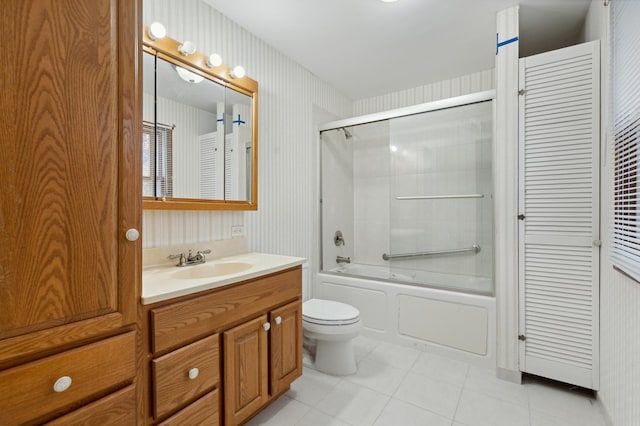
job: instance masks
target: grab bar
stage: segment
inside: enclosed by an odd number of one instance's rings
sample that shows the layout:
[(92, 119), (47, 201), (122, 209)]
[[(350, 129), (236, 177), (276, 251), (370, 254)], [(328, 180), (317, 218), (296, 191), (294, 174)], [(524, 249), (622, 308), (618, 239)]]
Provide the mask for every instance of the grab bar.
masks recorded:
[(478, 253), (481, 249), (479, 245), (473, 245), (473, 247), (456, 249), (442, 250), (422, 252), (413, 253), (397, 254), (385, 254), (381, 255), (384, 261), (396, 258), (400, 258), (417, 257), (434, 255), (439, 254), (445, 254), (460, 253), (471, 252)]
[(453, 194), (449, 195), (445, 195), (423, 196), (408, 196), (396, 197), (396, 200), (411, 200), (444, 199), (455, 199), (460, 198), (458, 199), (473, 198), (484, 198), (484, 194), (460, 194), (458, 195)]

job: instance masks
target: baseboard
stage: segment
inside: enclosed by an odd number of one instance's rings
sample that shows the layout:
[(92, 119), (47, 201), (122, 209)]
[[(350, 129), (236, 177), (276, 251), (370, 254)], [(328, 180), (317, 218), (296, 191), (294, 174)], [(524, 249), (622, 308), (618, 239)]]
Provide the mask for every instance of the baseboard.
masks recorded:
[(503, 380), (518, 384), (522, 384), (522, 373), (519, 371), (506, 369), (497, 367), (496, 370), (496, 377)]
[(597, 396), (595, 402), (596, 400), (596, 406), (598, 406), (600, 413), (601, 413), (606, 426), (614, 426), (614, 424), (610, 416), (606, 407), (599, 396)]

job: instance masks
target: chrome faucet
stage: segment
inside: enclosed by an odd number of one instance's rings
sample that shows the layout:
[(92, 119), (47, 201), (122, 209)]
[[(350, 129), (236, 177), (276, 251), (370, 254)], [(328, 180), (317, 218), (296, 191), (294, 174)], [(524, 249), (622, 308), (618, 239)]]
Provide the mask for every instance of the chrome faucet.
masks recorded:
[(350, 257), (337, 256), (336, 261), (337, 265), (338, 264), (348, 263), (347, 264), (351, 263)]
[(176, 266), (181, 267), (189, 266), (191, 265), (202, 264), (206, 262), (205, 254), (211, 253), (210, 249), (201, 251), (197, 251), (195, 255), (192, 254), (192, 250), (189, 250), (188, 254), (182, 253), (169, 255), (168, 258), (171, 259), (180, 259), (176, 265)]

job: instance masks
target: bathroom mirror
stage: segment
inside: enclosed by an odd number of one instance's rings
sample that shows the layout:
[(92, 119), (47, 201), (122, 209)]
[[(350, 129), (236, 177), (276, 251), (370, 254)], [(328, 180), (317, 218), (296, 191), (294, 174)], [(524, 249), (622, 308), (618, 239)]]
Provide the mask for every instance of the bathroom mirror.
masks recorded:
[(142, 150), (143, 207), (149, 209), (206, 210), (257, 210), (257, 83), (247, 77), (233, 78), (227, 66), (209, 67), (204, 56), (196, 53), (185, 56), (178, 52), (179, 42), (167, 38), (152, 41), (145, 38), (143, 53), (143, 115)]

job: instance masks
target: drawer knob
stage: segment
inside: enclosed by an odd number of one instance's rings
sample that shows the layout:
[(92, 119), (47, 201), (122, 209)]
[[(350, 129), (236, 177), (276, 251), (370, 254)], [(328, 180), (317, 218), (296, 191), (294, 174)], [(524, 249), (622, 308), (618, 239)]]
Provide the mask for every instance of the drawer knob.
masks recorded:
[(267, 322), (263, 324), (263, 329), (266, 331), (270, 330), (271, 326), (272, 325), (268, 322)]
[(68, 376), (62, 376), (56, 380), (53, 386), (53, 390), (58, 393), (66, 391), (71, 385), (72, 383), (72, 379)]
[(275, 321), (276, 325), (280, 325), (282, 321), (282, 320), (281, 316), (277, 316), (275, 319)]
[(126, 239), (129, 241), (137, 241), (140, 235), (139, 231), (137, 229), (131, 228), (133, 229), (128, 229), (125, 234)]
[(197, 368), (191, 368), (188, 373), (189, 379), (191, 379), (192, 380), (197, 378), (199, 374), (199, 369)]

